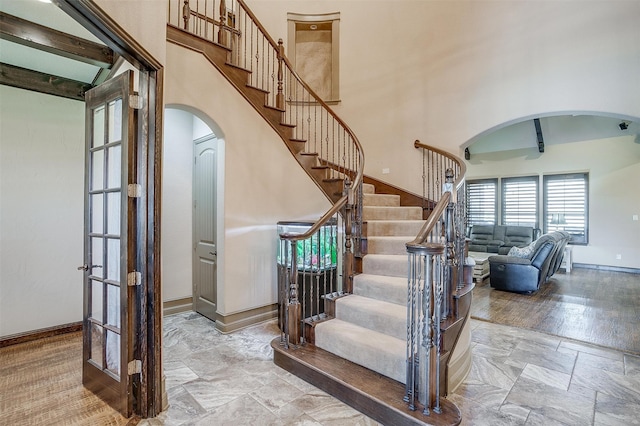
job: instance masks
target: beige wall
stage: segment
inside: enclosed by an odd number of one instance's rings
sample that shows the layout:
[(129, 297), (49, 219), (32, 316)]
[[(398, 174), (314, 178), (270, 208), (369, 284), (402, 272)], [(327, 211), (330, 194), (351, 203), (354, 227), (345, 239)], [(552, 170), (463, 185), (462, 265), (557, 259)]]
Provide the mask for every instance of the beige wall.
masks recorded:
[(157, 60), (163, 65), (165, 62), (165, 48), (167, 13), (167, 0), (94, 0), (94, 2), (112, 18), (146, 50)]
[[(224, 134), (224, 175), (223, 202), (218, 211), (222, 220), (219, 230), (218, 259), (218, 312), (226, 315), (277, 302), (275, 266), (277, 240), (276, 225), (277, 221), (310, 218), (317, 219), (328, 209), (329, 204), (317, 188), (298, 165), (280, 138), (216, 69), (199, 54), (168, 43), (165, 82), (165, 103), (172, 105), (187, 105), (199, 112), (198, 116), (206, 122), (210, 120)], [(202, 92), (203, 87), (211, 88), (204, 97)]]
[[(459, 153), (466, 142), (479, 134), (507, 123), (550, 113), (588, 111), (640, 118), (640, 57), (638, 53), (640, 2), (580, 1), (487, 1), (483, 0), (397, 1), (312, 1), (248, 0), (248, 4), (276, 40), (281, 37), (287, 43), (286, 13), (340, 13), (340, 75), (342, 104), (335, 108), (358, 136), (365, 148), (367, 173), (419, 192), (420, 160), (412, 144), (415, 139)], [(390, 174), (382, 175), (382, 168), (390, 168)]]
[(83, 264), (84, 103), (0, 85), (0, 337), (82, 320), (82, 296), (83, 274), (75, 268)]
[[(637, 189), (640, 178), (640, 144), (635, 142), (635, 135), (621, 137), (545, 146), (545, 152), (541, 154), (534, 148), (473, 155), (468, 164), (468, 178), (501, 177), (539, 175), (542, 183), (542, 175), (565, 172), (589, 172), (589, 244), (585, 246), (576, 245), (573, 250), (574, 262), (589, 264), (640, 268), (640, 221), (632, 221), (633, 215), (640, 215), (640, 196)], [(616, 260), (616, 254), (622, 254), (622, 259)]]

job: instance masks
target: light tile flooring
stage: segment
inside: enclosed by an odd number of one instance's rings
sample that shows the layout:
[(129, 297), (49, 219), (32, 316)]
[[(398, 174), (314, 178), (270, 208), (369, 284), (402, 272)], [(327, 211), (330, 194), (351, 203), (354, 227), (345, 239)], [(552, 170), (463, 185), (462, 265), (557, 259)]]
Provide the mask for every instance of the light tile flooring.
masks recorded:
[[(464, 425), (640, 425), (640, 357), (527, 330), (472, 320), (472, 369), (464, 383), (449, 397), (462, 411)], [(213, 323), (195, 313), (183, 313), (164, 318), (164, 365), (170, 408), (155, 419), (143, 420), (142, 425), (378, 425), (375, 421), (274, 365), (269, 341), (279, 334), (275, 322), (269, 322), (224, 336), (215, 329)]]

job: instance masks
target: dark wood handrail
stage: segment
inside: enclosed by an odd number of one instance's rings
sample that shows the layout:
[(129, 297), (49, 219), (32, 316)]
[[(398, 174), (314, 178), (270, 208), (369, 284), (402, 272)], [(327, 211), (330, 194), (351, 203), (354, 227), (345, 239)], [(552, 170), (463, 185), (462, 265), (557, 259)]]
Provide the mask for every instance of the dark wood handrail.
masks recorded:
[(435, 147), (423, 144), (419, 140), (415, 140), (414, 145), (415, 149), (427, 149), (435, 152), (448, 158), (453, 161), (457, 163), (460, 169), (458, 176), (454, 182), (454, 186), (457, 190), (463, 181), (466, 174), (466, 165), (462, 159), (448, 152)]
[[(352, 184), (352, 188), (357, 188), (363, 180), (364, 164), (364, 156), (362, 147), (354, 132), (350, 128), (322, 99), (312, 88), (308, 86), (304, 80), (298, 75), (293, 66), (287, 57), (282, 54), (282, 59), (291, 73), (302, 86), (314, 97), (316, 102), (329, 112), (336, 121), (348, 132), (357, 148), (359, 164), (360, 165)], [(237, 0), (247, 14), (255, 24), (275, 50), (279, 51), (278, 43), (272, 38), (264, 27), (243, 0)]]
[(325, 224), (343, 207), (347, 204), (349, 197), (346, 195), (341, 198), (319, 219), (304, 233), (285, 233), (279, 234), (280, 238), (287, 240), (294, 241), (304, 240), (310, 238)]
[(425, 223), (414, 240), (406, 244), (408, 246), (415, 246), (424, 243), (431, 232), (435, 227), (437, 223), (444, 213), (452, 197), (451, 193), (447, 192), (442, 197), (438, 202), (431, 213), (427, 219)]

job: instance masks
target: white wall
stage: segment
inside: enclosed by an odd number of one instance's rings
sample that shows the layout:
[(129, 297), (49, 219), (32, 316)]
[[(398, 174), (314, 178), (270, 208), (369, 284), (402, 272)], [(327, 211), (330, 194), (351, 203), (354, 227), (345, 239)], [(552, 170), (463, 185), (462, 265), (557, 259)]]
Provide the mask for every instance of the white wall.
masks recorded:
[[(536, 148), (532, 148), (473, 155), (468, 163), (468, 178), (501, 177), (539, 175), (562, 172), (589, 172), (589, 242), (587, 246), (576, 245), (573, 249), (574, 262), (589, 264), (640, 268), (640, 221), (632, 221), (633, 215), (640, 215), (640, 196), (637, 189), (640, 181), (640, 143), (635, 143), (635, 135), (612, 138), (545, 146), (545, 152), (540, 154)], [(616, 254), (622, 254), (622, 260), (616, 260)]]
[(189, 112), (173, 109), (165, 109), (164, 145), (163, 150), (163, 168), (161, 236), (162, 276), (162, 298), (164, 302), (192, 296), (192, 221), (193, 125), (193, 115)]
[[(640, 118), (640, 26), (636, 23), (640, 12), (640, 2), (511, 0), (353, 1), (248, 0), (248, 4), (275, 39), (281, 38), (287, 43), (286, 12), (307, 13), (340, 12), (340, 74), (342, 104), (336, 108), (365, 146), (366, 173), (420, 193), (420, 158), (412, 144), (415, 139), (461, 154), (460, 148), (476, 135), (523, 118), (562, 112), (600, 112)], [(382, 168), (390, 168), (390, 173), (382, 176)]]
[(84, 157), (84, 103), (0, 85), (0, 336), (4, 336), (78, 321), (82, 321), (82, 299), (83, 273), (75, 269), (83, 263)]
[[(207, 118), (216, 124), (224, 135), (224, 167), (223, 210), (218, 212), (219, 217), (218, 272), (218, 313), (226, 315), (271, 304), (277, 302), (275, 261), (277, 242), (276, 223), (282, 220), (317, 219), (328, 209), (329, 203), (295, 160), (282, 141), (266, 122), (250, 105), (202, 55), (168, 43), (167, 48), (167, 66), (165, 76), (165, 100), (167, 105), (187, 105), (205, 114), (204, 121), (208, 123)], [(204, 94), (203, 87), (209, 88)]]

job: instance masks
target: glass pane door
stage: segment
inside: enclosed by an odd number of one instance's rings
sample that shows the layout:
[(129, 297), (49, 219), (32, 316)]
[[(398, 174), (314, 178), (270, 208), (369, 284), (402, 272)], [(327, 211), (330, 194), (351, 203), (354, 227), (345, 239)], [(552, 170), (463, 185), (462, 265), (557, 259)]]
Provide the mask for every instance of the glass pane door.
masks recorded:
[(132, 90), (132, 72), (126, 72), (86, 93), (86, 165), (84, 298), (83, 383), (87, 388), (100, 396), (121, 412), (128, 416), (131, 410), (128, 400), (129, 389), (127, 337), (129, 333), (127, 329), (128, 306), (127, 273), (129, 269), (127, 251), (129, 225), (127, 221), (129, 204), (127, 193), (128, 167), (129, 138), (132, 134), (134, 114), (129, 113), (128, 97)]

